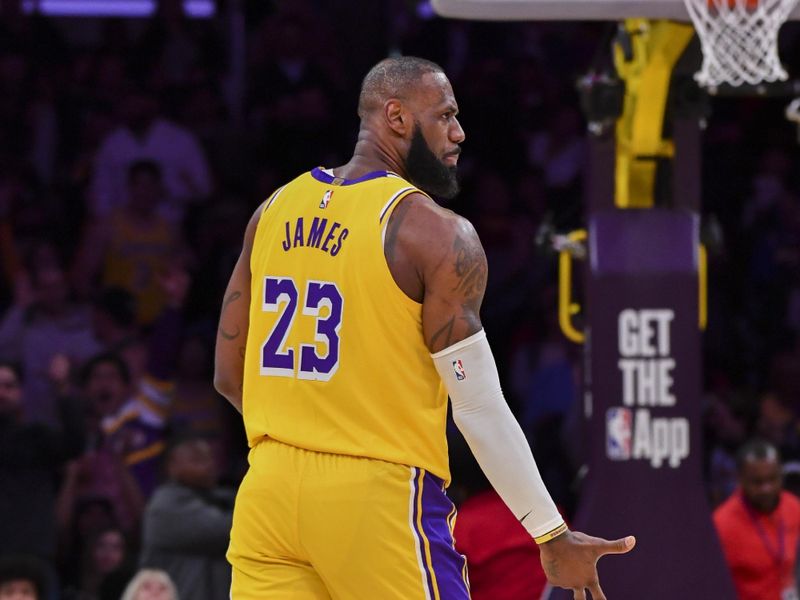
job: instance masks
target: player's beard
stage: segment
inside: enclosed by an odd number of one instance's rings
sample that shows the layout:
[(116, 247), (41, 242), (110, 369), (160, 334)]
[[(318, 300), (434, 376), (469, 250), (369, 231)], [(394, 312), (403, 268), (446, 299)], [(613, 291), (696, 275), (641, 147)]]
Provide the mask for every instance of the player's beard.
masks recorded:
[(449, 167), (440, 160), (429, 147), (422, 133), (419, 123), (415, 120), (415, 126), (406, 160), (406, 167), (411, 183), (428, 193), (446, 199), (450, 199), (456, 196), (460, 189), (457, 177), (457, 166)]

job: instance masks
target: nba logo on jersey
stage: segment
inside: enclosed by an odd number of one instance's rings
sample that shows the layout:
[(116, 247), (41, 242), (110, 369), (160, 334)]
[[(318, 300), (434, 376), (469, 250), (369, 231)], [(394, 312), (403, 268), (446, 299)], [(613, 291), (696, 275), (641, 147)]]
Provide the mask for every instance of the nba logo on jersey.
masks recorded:
[(324, 209), (327, 208), (332, 196), (333, 192), (332, 190), (327, 190), (323, 196), (319, 206), (320, 209)]
[(632, 412), (629, 408), (615, 407), (610, 407), (606, 413), (606, 448), (608, 458), (612, 460), (629, 460), (631, 456), (632, 420)]
[(463, 368), (462, 362), (460, 359), (452, 362), (453, 367), (456, 378), (459, 381), (466, 379), (466, 374)]

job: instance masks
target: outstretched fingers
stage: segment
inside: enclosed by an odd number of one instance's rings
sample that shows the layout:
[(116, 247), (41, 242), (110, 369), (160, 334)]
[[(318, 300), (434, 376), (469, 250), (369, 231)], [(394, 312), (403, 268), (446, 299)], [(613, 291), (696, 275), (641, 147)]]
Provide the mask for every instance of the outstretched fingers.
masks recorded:
[(596, 546), (598, 551), (598, 557), (607, 554), (624, 554), (635, 548), (636, 540), (634, 536), (627, 536), (627, 537), (615, 540), (606, 540), (599, 538), (596, 539)]
[(593, 583), (588, 588), (591, 593), (592, 600), (608, 600), (600, 587), (599, 583)]
[(574, 597), (573, 595), (573, 600), (586, 600), (586, 596), (584, 588), (575, 588), (573, 589)]

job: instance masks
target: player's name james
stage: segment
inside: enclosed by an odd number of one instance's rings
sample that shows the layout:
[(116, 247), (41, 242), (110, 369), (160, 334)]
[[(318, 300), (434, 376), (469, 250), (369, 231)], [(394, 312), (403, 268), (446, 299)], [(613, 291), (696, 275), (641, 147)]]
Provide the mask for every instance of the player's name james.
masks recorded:
[(300, 247), (314, 248), (334, 256), (339, 253), (345, 240), (349, 234), (349, 229), (334, 221), (329, 222), (327, 218), (314, 217), (310, 223), (306, 223), (303, 217), (299, 217), (295, 220), (285, 222), (285, 238), (282, 242), (282, 247), (285, 252)]

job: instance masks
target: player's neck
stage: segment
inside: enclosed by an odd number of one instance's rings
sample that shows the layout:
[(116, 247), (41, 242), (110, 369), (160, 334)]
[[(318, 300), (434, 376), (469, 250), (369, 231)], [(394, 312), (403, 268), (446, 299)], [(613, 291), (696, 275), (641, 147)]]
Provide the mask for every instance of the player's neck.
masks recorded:
[(372, 172), (384, 170), (393, 172), (407, 179), (407, 175), (404, 163), (395, 148), (381, 142), (379, 138), (362, 129), (352, 157), (347, 163), (334, 169), (334, 175), (348, 179), (354, 179)]

